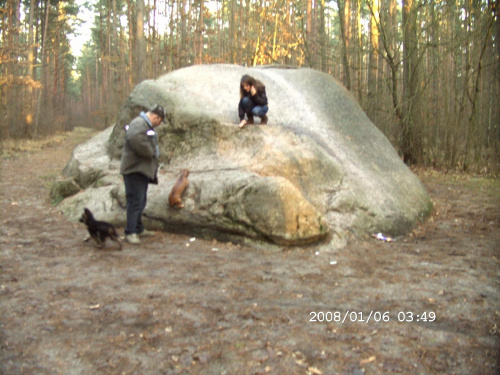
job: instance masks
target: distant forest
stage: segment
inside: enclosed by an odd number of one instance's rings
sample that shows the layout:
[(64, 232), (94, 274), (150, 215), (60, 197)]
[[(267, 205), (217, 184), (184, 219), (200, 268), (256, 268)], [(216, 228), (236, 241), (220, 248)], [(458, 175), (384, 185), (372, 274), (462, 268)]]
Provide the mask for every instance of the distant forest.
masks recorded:
[[(500, 165), (500, 25), (499, 0), (333, 0), (98, 0), (91, 0), (80, 8), (74, 0), (0, 0), (0, 129), (2, 138), (38, 138), (79, 125), (101, 129), (111, 125), (120, 107), (136, 84), (145, 79), (155, 78), (176, 69), (196, 64), (232, 63), (246, 66), (281, 65), (312, 68), (332, 75), (353, 94), (372, 121), (391, 141), (407, 164), (488, 173)], [(87, 8), (94, 19), (91, 37), (76, 60), (70, 49), (69, 37), (76, 32), (83, 7)]]

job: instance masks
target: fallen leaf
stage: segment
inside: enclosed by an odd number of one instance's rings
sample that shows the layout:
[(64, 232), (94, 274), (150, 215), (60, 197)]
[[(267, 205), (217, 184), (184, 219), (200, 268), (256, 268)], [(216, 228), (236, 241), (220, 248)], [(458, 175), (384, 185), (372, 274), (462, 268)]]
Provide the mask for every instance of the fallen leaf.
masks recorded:
[(321, 375), (323, 374), (322, 371), (314, 367), (309, 367), (308, 370), (309, 373), (316, 375)]
[(361, 359), (360, 364), (366, 364), (372, 362), (376, 360), (376, 358), (377, 357), (373, 356), (368, 358), (364, 360), (362, 360)]

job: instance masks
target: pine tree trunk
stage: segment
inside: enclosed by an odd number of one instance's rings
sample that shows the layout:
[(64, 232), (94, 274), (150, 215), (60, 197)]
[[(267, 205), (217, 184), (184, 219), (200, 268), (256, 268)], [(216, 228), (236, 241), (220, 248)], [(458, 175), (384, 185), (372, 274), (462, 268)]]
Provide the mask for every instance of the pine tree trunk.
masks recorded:
[(144, 16), (145, 18), (144, 0), (137, 0), (137, 10), (136, 25), (137, 23), (136, 32), (136, 59), (137, 63), (135, 67), (135, 73), (136, 80), (135, 84), (139, 83), (146, 79), (146, 43), (144, 35)]

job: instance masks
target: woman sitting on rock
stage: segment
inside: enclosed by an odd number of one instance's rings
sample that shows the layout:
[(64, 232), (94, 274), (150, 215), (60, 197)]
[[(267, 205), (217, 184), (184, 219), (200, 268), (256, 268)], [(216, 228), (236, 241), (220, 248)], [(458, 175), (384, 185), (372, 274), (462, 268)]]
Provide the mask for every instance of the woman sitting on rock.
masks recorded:
[[(268, 119), (266, 115), (268, 108), (268, 104), (265, 87), (263, 83), (248, 75), (243, 75), (240, 85), (240, 100), (238, 108), (240, 121), (239, 127), (242, 128), (247, 124), (254, 124), (254, 116), (260, 117), (261, 119), (260, 125), (267, 124)], [(248, 120), (245, 120), (245, 113), (247, 116)]]

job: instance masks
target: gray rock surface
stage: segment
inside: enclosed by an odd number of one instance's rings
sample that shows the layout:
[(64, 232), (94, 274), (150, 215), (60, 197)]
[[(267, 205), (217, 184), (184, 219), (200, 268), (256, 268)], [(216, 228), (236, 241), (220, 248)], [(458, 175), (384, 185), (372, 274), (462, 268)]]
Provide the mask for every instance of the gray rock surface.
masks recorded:
[[(60, 208), (72, 219), (78, 218), (84, 206), (95, 210), (97, 218), (122, 224), (125, 220), (123, 183), (118, 173), (125, 125), (141, 111), (157, 103), (164, 105), (168, 113), (168, 123), (158, 129), (164, 166), (159, 178), (159, 185), (150, 187), (146, 212), (151, 227), (192, 233), (231, 234), (289, 245), (314, 242), (326, 237), (339, 244), (347, 231), (359, 236), (381, 231), (394, 236), (407, 232), (430, 213), (432, 204), (423, 186), (415, 175), (405, 166), (388, 140), (368, 119), (350, 93), (328, 75), (309, 69), (247, 68), (229, 65), (192, 66), (175, 71), (156, 80), (145, 81), (136, 87), (118, 115), (116, 125), (95, 138), (77, 147), (64, 171), (64, 176), (73, 178), (85, 191), (63, 201)], [(265, 83), (270, 106), (268, 126), (249, 125), (240, 131), (238, 127), (239, 80), (243, 74), (249, 74)], [(168, 207), (168, 196), (179, 172), (183, 167), (190, 170), (190, 184), (183, 196), (185, 208), (179, 210)]]

